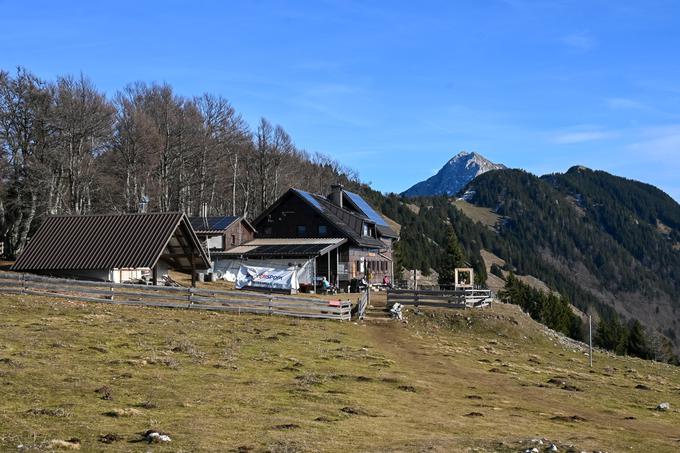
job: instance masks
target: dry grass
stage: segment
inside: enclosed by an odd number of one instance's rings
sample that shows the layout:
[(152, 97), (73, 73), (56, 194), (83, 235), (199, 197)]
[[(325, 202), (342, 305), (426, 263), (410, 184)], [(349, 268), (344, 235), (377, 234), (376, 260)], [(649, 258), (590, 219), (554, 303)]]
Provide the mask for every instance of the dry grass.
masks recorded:
[[(636, 451), (676, 451), (680, 445), (680, 374), (677, 368), (634, 359), (597, 355), (594, 369), (589, 369), (583, 352), (560, 345), (514, 307), (500, 305), (490, 310), (451, 312), (419, 316), (409, 314), (410, 324), (367, 325), (275, 317), (71, 303), (41, 298), (1, 296), (0, 315), (0, 450), (76, 448), (86, 451), (147, 451), (143, 434), (151, 429), (169, 434), (173, 442), (153, 445), (154, 451), (436, 451), (520, 451), (534, 438), (558, 443), (562, 452), (571, 443), (577, 450)], [(672, 405), (666, 413), (653, 409), (664, 400)], [(133, 415), (108, 416), (119, 410)]]
[(455, 199), (451, 203), (468, 217), (474, 221), (479, 222), (492, 229), (495, 229), (502, 217), (485, 207), (478, 207), (464, 200)]

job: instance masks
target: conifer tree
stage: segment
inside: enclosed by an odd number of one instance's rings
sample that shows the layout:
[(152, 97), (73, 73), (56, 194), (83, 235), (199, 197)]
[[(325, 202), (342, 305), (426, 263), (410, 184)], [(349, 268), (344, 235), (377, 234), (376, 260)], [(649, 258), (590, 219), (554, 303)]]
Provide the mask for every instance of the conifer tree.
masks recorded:
[(458, 239), (451, 225), (448, 225), (445, 248), (445, 253), (442, 259), (442, 262), (438, 270), (439, 274), (439, 285), (450, 285), (454, 283), (454, 274), (457, 267), (463, 266), (464, 262), (464, 255), (459, 243)]

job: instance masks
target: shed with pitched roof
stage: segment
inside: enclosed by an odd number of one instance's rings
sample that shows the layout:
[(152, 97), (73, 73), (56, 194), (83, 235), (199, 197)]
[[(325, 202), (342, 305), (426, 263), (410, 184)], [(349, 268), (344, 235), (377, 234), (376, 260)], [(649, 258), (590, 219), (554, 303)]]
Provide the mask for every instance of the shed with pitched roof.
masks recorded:
[(142, 214), (121, 214), (73, 216), (69, 215), (47, 217), (11, 270), (63, 277), (113, 282), (118, 283), (145, 277), (157, 284), (170, 268), (190, 272), (194, 284), (196, 271), (210, 268), (210, 261), (187, 217), (182, 213), (146, 213)]

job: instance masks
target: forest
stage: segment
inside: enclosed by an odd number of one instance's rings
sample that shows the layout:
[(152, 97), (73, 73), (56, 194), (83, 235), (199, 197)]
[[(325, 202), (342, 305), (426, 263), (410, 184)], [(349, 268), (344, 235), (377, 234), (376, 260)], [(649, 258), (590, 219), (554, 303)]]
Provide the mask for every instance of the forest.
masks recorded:
[(191, 98), (179, 95), (167, 84), (132, 82), (109, 97), (84, 75), (59, 77), (55, 80), (43, 80), (23, 67), (12, 73), (0, 70), (0, 237), (4, 238), (4, 252), (10, 259), (21, 253), (30, 235), (46, 215), (156, 211), (180, 211), (196, 216), (207, 205), (208, 215), (240, 215), (251, 219), (291, 186), (324, 194), (332, 183), (340, 182), (351, 187), (358, 186), (358, 173), (327, 156), (299, 149), (284, 128), (262, 117), (256, 125), (249, 125), (226, 98), (207, 93)]

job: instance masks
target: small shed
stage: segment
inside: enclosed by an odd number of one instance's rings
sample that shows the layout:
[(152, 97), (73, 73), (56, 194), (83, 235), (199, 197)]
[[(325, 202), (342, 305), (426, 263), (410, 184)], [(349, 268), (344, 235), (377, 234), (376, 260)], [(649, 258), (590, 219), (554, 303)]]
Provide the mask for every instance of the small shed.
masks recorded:
[(47, 217), (11, 270), (63, 277), (120, 283), (148, 276), (156, 284), (171, 269), (191, 272), (194, 285), (196, 271), (208, 269), (210, 265), (208, 257), (186, 216), (182, 213), (145, 213), (141, 214), (121, 214), (73, 216), (69, 215)]
[(214, 252), (222, 252), (238, 246), (253, 239), (256, 232), (255, 228), (244, 217), (234, 216), (201, 216), (190, 218), (191, 225), (199, 238), (203, 243), (209, 253)]

